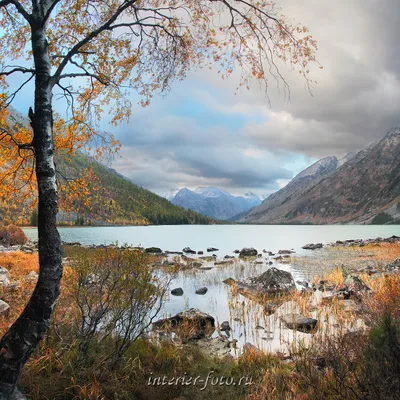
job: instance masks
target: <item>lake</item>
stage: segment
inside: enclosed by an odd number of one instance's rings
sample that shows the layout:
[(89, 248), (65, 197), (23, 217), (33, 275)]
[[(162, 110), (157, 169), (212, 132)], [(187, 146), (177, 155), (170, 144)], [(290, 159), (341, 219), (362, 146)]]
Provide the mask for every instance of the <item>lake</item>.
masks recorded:
[[(205, 226), (180, 226), (100, 227), (59, 228), (62, 239), (67, 242), (79, 242), (84, 245), (117, 243), (148, 247), (159, 247), (165, 251), (181, 251), (185, 247), (190, 247), (194, 250), (206, 252), (207, 247), (214, 247), (220, 249), (216, 253), (221, 260), (225, 255), (233, 255), (233, 251), (245, 247), (255, 247), (260, 254), (263, 249), (276, 253), (280, 250), (293, 249), (297, 255), (307, 255), (317, 258), (320, 251), (309, 251), (301, 249), (304, 244), (317, 242), (328, 243), (338, 240), (357, 239), (366, 239), (379, 237), (400, 236), (400, 225), (373, 226), (369, 225), (300, 226), (264, 225), (212, 225)], [(287, 304), (279, 308), (275, 315), (267, 316), (260, 305), (240, 295), (233, 296), (230, 287), (221, 282), (230, 277), (236, 280), (258, 275), (270, 267), (267, 262), (272, 261), (274, 266), (291, 272), (295, 279), (310, 279), (314, 276), (323, 273), (323, 269), (293, 266), (289, 263), (283, 264), (264, 254), (260, 264), (238, 261), (231, 265), (220, 267), (211, 262), (204, 262), (203, 266), (210, 269), (185, 271), (181, 271), (171, 283), (170, 289), (182, 287), (185, 295), (178, 297), (168, 294), (159, 317), (169, 316), (190, 308), (196, 308), (213, 316), (218, 323), (229, 321), (232, 328), (231, 337), (238, 340), (239, 349), (244, 343), (249, 342), (263, 349), (284, 351), (294, 339), (307, 341), (312, 340), (310, 334), (296, 332), (283, 328), (278, 315), (293, 311)], [(23, 229), (31, 240), (37, 239), (37, 229)], [(196, 289), (206, 286), (209, 291), (204, 295), (195, 294)], [(312, 316), (318, 318), (317, 311)]]
[[(215, 247), (220, 250), (218, 254), (231, 254), (233, 250), (245, 247), (253, 247), (260, 251), (264, 249), (275, 252), (281, 249), (293, 249), (300, 252), (302, 246), (311, 242), (330, 242), (338, 240), (357, 239), (364, 239), (400, 235), (400, 225), (309, 225), (303, 226), (295, 225), (176, 225), (174, 226), (144, 226), (110, 227), (59, 228), (62, 239), (67, 242), (79, 242), (86, 245), (97, 244), (126, 243), (134, 246), (153, 247), (159, 247), (164, 250), (179, 251), (188, 246), (195, 250), (204, 250), (208, 247)], [(36, 228), (28, 228), (24, 230), (29, 239), (36, 240), (37, 236)]]

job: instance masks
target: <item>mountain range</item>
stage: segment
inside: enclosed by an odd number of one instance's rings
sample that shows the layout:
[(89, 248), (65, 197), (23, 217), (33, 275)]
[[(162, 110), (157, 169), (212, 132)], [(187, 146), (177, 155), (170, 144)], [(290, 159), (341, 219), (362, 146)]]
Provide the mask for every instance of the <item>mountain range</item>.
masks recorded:
[(187, 188), (171, 191), (167, 197), (171, 198), (171, 202), (186, 209), (190, 209), (202, 214), (216, 219), (227, 220), (234, 216), (247, 211), (252, 208), (260, 204), (262, 200), (253, 193), (249, 192), (242, 196), (234, 196), (231, 194), (218, 188), (210, 186), (211, 187), (199, 187), (193, 191)]
[(325, 157), (300, 173), (284, 188), (271, 195), (258, 206), (238, 218), (238, 222), (256, 224), (276, 224), (299, 223), (305, 224), (356, 223), (400, 223), (400, 126), (389, 131), (382, 140), (372, 143), (356, 154), (351, 153), (340, 159), (333, 157)]

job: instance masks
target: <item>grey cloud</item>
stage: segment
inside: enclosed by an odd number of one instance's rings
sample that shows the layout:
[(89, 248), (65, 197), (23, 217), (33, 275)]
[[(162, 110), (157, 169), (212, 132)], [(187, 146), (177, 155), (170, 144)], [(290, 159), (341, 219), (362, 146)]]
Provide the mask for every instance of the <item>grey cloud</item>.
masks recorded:
[[(277, 181), (291, 178), (291, 173), (282, 167), (288, 158), (304, 155), (313, 159), (330, 155), (340, 156), (359, 149), (380, 138), (393, 126), (400, 124), (400, 46), (399, 40), (400, 6), (399, 0), (338, 0), (334, 1), (306, 0), (280, 0), (281, 11), (307, 26), (320, 47), (316, 57), (325, 69), (313, 68), (309, 77), (319, 82), (313, 86), (313, 97), (309, 94), (301, 77), (287, 66), (280, 67), (290, 86), (291, 101), (284, 101), (282, 92), (276, 89), (273, 80), (269, 89), (271, 104), (270, 110), (264, 94), (254, 83), (251, 91), (242, 90), (234, 97), (238, 74), (227, 80), (221, 80), (214, 71), (206, 69), (189, 75), (187, 82), (175, 84), (167, 102), (156, 101), (149, 110), (138, 110), (130, 125), (119, 127), (118, 136), (126, 147), (123, 162), (115, 164), (136, 182), (153, 189), (212, 184), (227, 189), (261, 188), (271, 191), (278, 188)], [(188, 88), (197, 99), (228, 118), (236, 112), (248, 117), (249, 123), (235, 135), (222, 127), (206, 128), (192, 118), (172, 116), (168, 110), (170, 104), (177, 104), (187, 98)], [(262, 157), (256, 158), (244, 154), (244, 150), (251, 147), (263, 150)], [(212, 97), (218, 92), (218, 99)]]

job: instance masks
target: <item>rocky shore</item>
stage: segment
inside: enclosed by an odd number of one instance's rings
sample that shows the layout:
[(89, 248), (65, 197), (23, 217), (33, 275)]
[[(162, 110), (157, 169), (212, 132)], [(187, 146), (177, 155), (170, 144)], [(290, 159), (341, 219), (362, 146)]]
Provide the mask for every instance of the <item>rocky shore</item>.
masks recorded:
[[(275, 253), (265, 249), (259, 250), (252, 248), (233, 249), (232, 254), (218, 255), (219, 249), (211, 246), (203, 251), (186, 247), (181, 250), (163, 250), (157, 247), (146, 248), (123, 246), (119, 248), (147, 253), (150, 260), (149, 265), (153, 268), (174, 268), (180, 271), (195, 270), (200, 272), (245, 263), (257, 266), (265, 266), (266, 270), (259, 275), (247, 276), (239, 280), (228, 278), (222, 281), (237, 293), (263, 305), (265, 315), (278, 314), (280, 323), (285, 329), (302, 332), (311, 335), (320, 329), (323, 322), (313, 315), (299, 312), (294, 309), (289, 312), (280, 311), (283, 304), (289, 302), (291, 298), (298, 296), (311, 299), (314, 303), (314, 310), (321, 310), (332, 303), (341, 302), (352, 310), (356, 310), (362, 305), (363, 299), (373, 291), (362, 278), (363, 274), (379, 277), (400, 273), (400, 256), (379, 267), (363, 266), (356, 270), (346, 268), (345, 264), (340, 269), (344, 280), (339, 283), (324, 279), (314, 280), (295, 280), (291, 272), (284, 270), (279, 266), (292, 262), (297, 253), (292, 249), (282, 249)], [(204, 350), (218, 356), (230, 354), (237, 349), (237, 339), (231, 336), (232, 329), (230, 321), (217, 322), (215, 318), (199, 309), (192, 308), (167, 318), (163, 318), (153, 323), (152, 335), (162, 338), (172, 333), (175, 340), (182, 343), (195, 342)], [(400, 247), (400, 237), (394, 236), (387, 238), (339, 241), (332, 243), (312, 243), (305, 245), (303, 249), (313, 251), (325, 251), (329, 249), (351, 249), (375, 246), (395, 245)], [(34, 270), (28, 273), (17, 281), (12, 279), (7, 268), (0, 263), (0, 305), (0, 316), (7, 317), (13, 304), (6, 303), (4, 293), (17, 291), (22, 281), (34, 284), (39, 276)], [(0, 255), (17, 252), (34, 255), (37, 251), (37, 243), (29, 242), (23, 245), (0, 246)], [(170, 287), (170, 295), (180, 297), (189, 290), (198, 296), (207, 296), (207, 285), (194, 289), (183, 287)], [(70, 248), (103, 249), (109, 247), (116, 248), (116, 245), (97, 245), (85, 246), (80, 243), (62, 243), (66, 249)], [(245, 343), (243, 352), (255, 346), (251, 343)], [(68, 264), (72, 261), (67, 257), (63, 261)], [(254, 329), (264, 329), (261, 325)]]

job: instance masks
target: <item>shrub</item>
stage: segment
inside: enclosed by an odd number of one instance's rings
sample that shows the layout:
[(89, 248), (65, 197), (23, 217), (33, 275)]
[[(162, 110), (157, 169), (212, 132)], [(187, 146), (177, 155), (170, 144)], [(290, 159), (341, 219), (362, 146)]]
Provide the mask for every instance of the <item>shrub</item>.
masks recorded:
[(107, 343), (109, 347), (109, 353), (107, 359), (113, 363), (119, 362), (126, 351), (151, 323), (159, 311), (171, 277), (161, 276), (148, 267), (148, 256), (142, 252), (109, 247), (104, 249), (79, 249), (73, 263), (75, 276), (71, 275), (72, 281), (69, 285), (72, 289), (75, 303), (78, 308), (77, 331), (76, 335), (79, 341), (80, 360), (87, 359), (96, 343), (101, 346)]
[(8, 225), (10, 226), (1, 226), (0, 229), (0, 243), (1, 243), (6, 246), (21, 245), (25, 244), (28, 240), (28, 239), (22, 229), (18, 227), (13, 225)]

